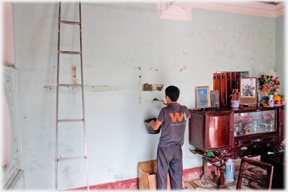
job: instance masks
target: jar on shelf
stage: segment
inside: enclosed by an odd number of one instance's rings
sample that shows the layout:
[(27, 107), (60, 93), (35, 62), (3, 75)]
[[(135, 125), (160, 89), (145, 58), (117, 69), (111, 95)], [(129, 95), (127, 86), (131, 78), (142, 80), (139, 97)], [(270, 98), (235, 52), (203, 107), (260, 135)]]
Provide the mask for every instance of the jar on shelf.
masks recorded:
[(252, 125), (253, 133), (257, 133), (257, 127), (258, 129), (257, 121), (253, 121)]
[(238, 136), (239, 134), (239, 129), (238, 124), (234, 124), (234, 136)]
[(275, 131), (274, 122), (271, 121), (269, 125), (270, 132), (271, 131)]

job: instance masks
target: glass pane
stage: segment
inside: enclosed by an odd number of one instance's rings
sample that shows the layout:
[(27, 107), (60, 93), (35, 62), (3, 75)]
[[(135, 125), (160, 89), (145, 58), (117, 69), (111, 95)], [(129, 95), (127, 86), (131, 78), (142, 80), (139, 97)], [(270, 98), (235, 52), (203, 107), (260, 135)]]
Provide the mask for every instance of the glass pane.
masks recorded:
[(234, 136), (238, 136), (254, 134), (262, 133), (271, 132), (275, 131), (275, 112), (274, 110), (272, 111), (262, 111), (258, 112), (240, 113), (234, 114)]

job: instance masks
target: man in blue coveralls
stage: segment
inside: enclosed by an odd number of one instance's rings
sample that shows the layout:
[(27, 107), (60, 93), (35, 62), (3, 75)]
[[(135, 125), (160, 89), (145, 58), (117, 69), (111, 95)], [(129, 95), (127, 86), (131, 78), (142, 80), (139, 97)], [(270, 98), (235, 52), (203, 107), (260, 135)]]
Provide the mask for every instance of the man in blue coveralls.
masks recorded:
[(155, 123), (154, 120), (149, 123), (147, 127), (151, 126), (155, 130), (159, 129), (160, 125), (162, 125), (161, 130), (161, 135), (159, 141), (157, 153), (157, 189), (167, 189), (167, 173), (170, 168), (171, 184), (171, 189), (182, 189), (183, 162), (182, 157), (182, 147), (184, 143), (184, 136), (186, 125), (186, 120), (191, 117), (190, 113), (187, 107), (176, 103), (179, 97), (180, 91), (177, 87), (173, 86), (168, 86), (165, 91), (165, 98), (167, 102), (168, 106), (163, 108), (160, 112), (158, 118)]

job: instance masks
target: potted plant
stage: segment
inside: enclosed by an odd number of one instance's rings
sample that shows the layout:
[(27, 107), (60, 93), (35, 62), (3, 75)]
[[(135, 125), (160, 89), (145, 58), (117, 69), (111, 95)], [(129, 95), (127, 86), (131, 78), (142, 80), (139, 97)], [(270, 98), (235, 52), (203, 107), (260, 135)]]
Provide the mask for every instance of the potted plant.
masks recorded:
[(263, 96), (269, 96), (269, 100), (268, 102), (269, 106), (273, 107), (274, 105), (274, 101), (273, 97), (274, 95), (278, 95), (280, 91), (280, 84), (279, 77), (276, 77), (276, 78), (272, 76), (262, 75), (259, 79), (258, 77), (259, 83), (259, 87), (261, 90)]
[(231, 95), (230, 94), (231, 100), (231, 107), (234, 108), (238, 108), (239, 106), (239, 94), (238, 89), (233, 89)]

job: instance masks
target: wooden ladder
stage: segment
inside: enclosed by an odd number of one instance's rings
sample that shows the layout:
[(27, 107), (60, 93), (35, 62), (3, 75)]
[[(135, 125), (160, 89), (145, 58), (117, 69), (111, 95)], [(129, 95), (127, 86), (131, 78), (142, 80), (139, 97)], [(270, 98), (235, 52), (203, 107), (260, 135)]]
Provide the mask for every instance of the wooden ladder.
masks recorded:
[[(82, 33), (81, 12), (81, 2), (79, 2), (79, 20), (78, 22), (72, 21), (67, 21), (61, 20), (61, 2), (59, 2), (58, 31), (58, 43), (57, 64), (57, 72), (56, 105), (56, 141), (55, 148), (56, 146), (55, 153), (56, 160), (55, 163), (55, 187), (57, 191), (58, 189), (58, 161), (75, 160), (81, 159), (85, 159), (86, 173), (87, 190), (89, 190), (89, 179), (88, 170), (87, 153), (86, 138), (85, 119), (84, 98), (84, 93), (83, 74), (83, 70), (82, 49)], [(82, 121), (83, 122), (83, 126), (84, 144), (85, 156), (84, 156), (61, 158), (58, 157), (58, 124), (64, 122), (78, 122)], [(81, 87), (82, 95), (82, 108), (83, 118), (81, 119), (59, 119), (58, 117), (59, 91), (59, 87)], [(81, 64), (81, 84), (59, 84), (59, 55), (62, 54), (75, 54), (80, 56)], [(80, 52), (70, 51), (66, 51), (60, 50), (60, 24), (64, 24), (77, 25), (80, 27)]]

